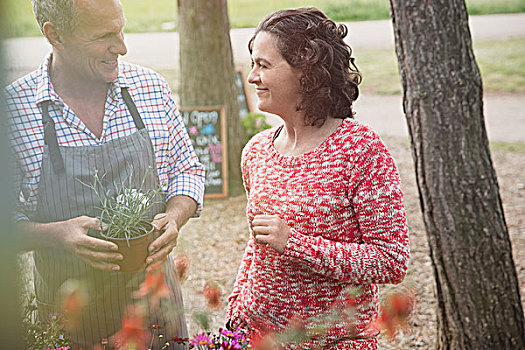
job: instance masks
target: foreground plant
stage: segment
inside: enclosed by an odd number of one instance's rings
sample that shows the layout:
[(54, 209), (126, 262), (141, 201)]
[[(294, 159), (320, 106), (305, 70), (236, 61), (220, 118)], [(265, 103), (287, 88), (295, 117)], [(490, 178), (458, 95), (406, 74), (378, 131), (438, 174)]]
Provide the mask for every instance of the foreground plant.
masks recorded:
[(103, 183), (104, 175), (99, 176), (97, 169), (93, 176), (93, 182), (88, 184), (80, 182), (92, 189), (99, 200), (99, 205), (97, 208), (100, 212), (100, 228), (105, 238), (122, 239), (126, 239), (129, 247), (129, 240), (144, 234), (146, 230), (151, 229), (150, 223), (148, 223), (148, 217), (150, 208), (160, 202), (156, 198), (161, 191), (161, 187), (153, 189), (145, 190), (145, 181), (148, 174), (152, 169), (150, 165), (146, 170), (138, 188), (134, 188), (134, 169), (131, 167), (130, 175), (121, 182), (113, 184), (116, 192), (107, 189)]
[(143, 298), (149, 296), (150, 298), (150, 306), (152, 310), (156, 310), (158, 307), (161, 300), (169, 297), (169, 288), (165, 280), (164, 275), (162, 269), (162, 265), (158, 264), (152, 266), (152, 268), (147, 271), (144, 282), (140, 286), (139, 290), (134, 293), (134, 298)]
[(388, 294), (384, 297), (383, 304), (378, 318), (373, 327), (379, 330), (386, 330), (386, 334), (390, 339), (394, 338), (399, 330), (408, 328), (408, 321), (414, 307), (415, 301), (415, 296), (413, 292), (409, 290), (396, 290), (396, 291)]
[(26, 350), (59, 349), (69, 349), (70, 344), (70, 340), (64, 332), (64, 327), (58, 314), (52, 314), (48, 315), (45, 321), (40, 321), (37, 316), (37, 308), (34, 296), (30, 296), (24, 308), (23, 324), (26, 334)]
[(200, 350), (211, 349), (238, 350), (247, 348), (249, 344), (248, 332), (240, 328), (234, 331), (219, 328), (219, 332), (216, 334), (203, 333), (197, 334), (192, 338), (189, 339), (190, 348), (194, 348)]

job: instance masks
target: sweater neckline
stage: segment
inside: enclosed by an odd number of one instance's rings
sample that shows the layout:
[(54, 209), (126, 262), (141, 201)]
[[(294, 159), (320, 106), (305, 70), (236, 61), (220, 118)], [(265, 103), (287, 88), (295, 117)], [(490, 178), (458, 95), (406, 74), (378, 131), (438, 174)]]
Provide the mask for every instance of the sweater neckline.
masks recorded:
[(323, 142), (312, 150), (308, 152), (304, 153), (300, 155), (284, 155), (278, 152), (274, 145), (274, 141), (280, 131), (281, 132), (284, 127), (284, 124), (278, 127), (274, 130), (268, 134), (268, 146), (271, 157), (279, 162), (289, 164), (295, 164), (308, 159), (322, 152), (326, 148), (327, 148), (331, 141), (341, 133), (342, 133), (352, 119), (353, 118), (346, 118)]

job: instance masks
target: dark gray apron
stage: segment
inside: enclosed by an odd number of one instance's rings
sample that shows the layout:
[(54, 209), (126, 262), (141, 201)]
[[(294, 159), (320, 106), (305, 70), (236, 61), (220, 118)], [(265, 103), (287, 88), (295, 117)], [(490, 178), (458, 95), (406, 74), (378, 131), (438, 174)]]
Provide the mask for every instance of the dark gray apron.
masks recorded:
[[(99, 203), (94, 191), (81, 183), (92, 183), (94, 171), (98, 170), (99, 175), (105, 174), (103, 181), (109, 191), (117, 191), (113, 186), (128, 178), (133, 168), (135, 188), (139, 188), (146, 169), (150, 166), (143, 189), (158, 188), (159, 182), (153, 147), (146, 128), (127, 90), (122, 88), (122, 96), (133, 118), (138, 131), (128, 136), (97, 146), (75, 147), (63, 147), (58, 145), (54, 123), (48, 112), (49, 101), (42, 102), (42, 113), (45, 143), (40, 177), (39, 196), (36, 216), (29, 219), (36, 222), (57, 222), (84, 215), (95, 217), (99, 214), (96, 209)], [(69, 252), (59, 249), (39, 249), (34, 251), (34, 261), (35, 291), (41, 319), (45, 319), (50, 313), (60, 312), (60, 297), (58, 291), (62, 284), (69, 279), (84, 281), (88, 289), (89, 300), (82, 317), (81, 325), (70, 334), (75, 346), (87, 348), (114, 334), (120, 329), (122, 316), (127, 306), (136, 301), (132, 296), (144, 280), (145, 272), (127, 273), (98, 270), (83, 262)], [(170, 300), (162, 301), (158, 310), (148, 312), (149, 318), (148, 325), (156, 324), (164, 327), (163, 331), (165, 341), (174, 336), (187, 337), (187, 329), (184, 314), (180, 284), (174, 272), (174, 266), (170, 256), (163, 267), (167, 282), (170, 288)], [(150, 219), (165, 209), (164, 194), (159, 194), (159, 203), (152, 208), (148, 214)], [(186, 346), (178, 345), (177, 349), (186, 349)]]

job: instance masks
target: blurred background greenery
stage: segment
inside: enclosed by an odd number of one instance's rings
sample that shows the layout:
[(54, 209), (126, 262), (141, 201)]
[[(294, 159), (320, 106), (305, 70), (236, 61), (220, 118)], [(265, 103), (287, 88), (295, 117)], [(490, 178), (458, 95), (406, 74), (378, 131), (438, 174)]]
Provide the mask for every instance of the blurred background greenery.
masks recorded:
[[(252, 0), (227, 0), (231, 27), (255, 27), (264, 15), (281, 8), (308, 6), (315, 6), (323, 10), (328, 16), (336, 21), (356, 21), (378, 19), (389, 19), (389, 4), (387, 0), (269, 0), (257, 2)], [(482, 73), (485, 92), (525, 93), (525, 39), (514, 39), (502, 41), (486, 41), (474, 44), (475, 54)], [(365, 77), (361, 89), (369, 93), (382, 94), (400, 94), (401, 90), (396, 58), (393, 50), (367, 50), (354, 51), (358, 67)], [(177, 0), (121, 0), (127, 17), (126, 33), (145, 32), (172, 31), (176, 30)], [(3, 37), (41, 36), (40, 32), (32, 13), (30, 0), (4, 0), (5, 9), (4, 14), (8, 21), (8, 26), (4, 30)], [(525, 12), (525, 0), (465, 0), (470, 15)], [(177, 70), (170, 69), (162, 72), (173, 87), (177, 79)]]
[[(378, 19), (389, 19), (389, 5), (388, 0), (269, 0), (262, 1), (244, 0), (228, 0), (230, 22), (231, 28), (244, 27), (255, 27), (264, 15), (278, 9), (305, 6), (315, 6), (321, 9), (331, 18), (336, 21), (356, 21)], [(121, 0), (128, 20), (126, 27), (127, 33), (140, 32), (171, 31), (176, 29), (177, 8), (175, 0)], [(5, 6), (5, 18), (10, 19), (9, 27), (4, 35), (5, 37), (38, 36), (40, 32), (32, 14), (30, 0), (4, 0)], [(470, 15), (525, 12), (525, 0), (465, 0)]]

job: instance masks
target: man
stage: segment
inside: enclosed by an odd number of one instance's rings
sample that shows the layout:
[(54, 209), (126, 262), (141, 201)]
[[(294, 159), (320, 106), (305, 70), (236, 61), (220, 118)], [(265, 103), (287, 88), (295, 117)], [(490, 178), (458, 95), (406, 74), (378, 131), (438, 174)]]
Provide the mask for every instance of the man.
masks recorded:
[(167, 83), (151, 70), (121, 62), (117, 59), (128, 51), (123, 39), (124, 16), (120, 0), (33, 0), (33, 10), (43, 33), (53, 49), (38, 69), (8, 86), (5, 90), (10, 117), (12, 150), (17, 163), (16, 180), (20, 196), (18, 218), (28, 249), (35, 249), (35, 290), (41, 318), (60, 309), (59, 287), (70, 278), (87, 281), (89, 299), (78, 327), (70, 331), (74, 345), (87, 348), (114, 334), (120, 327), (121, 318), (127, 306), (134, 301), (132, 295), (144, 279), (145, 272), (131, 273), (118, 272), (118, 262), (122, 257), (113, 243), (87, 235), (100, 225), (95, 208), (98, 203), (88, 187), (81, 184), (91, 180), (95, 170), (103, 174), (109, 188), (120, 180), (128, 178), (131, 169), (145, 173), (147, 189), (161, 186), (166, 193), (166, 203), (159, 211), (150, 214), (160, 235), (149, 245), (148, 268), (163, 262), (172, 302), (177, 302), (176, 309), (165, 304), (151, 313), (149, 321), (165, 327), (166, 336), (187, 337), (187, 331), (183, 313), (181, 291), (168, 258), (177, 241), (178, 229), (199, 210), (204, 190), (204, 169), (196, 157)]

